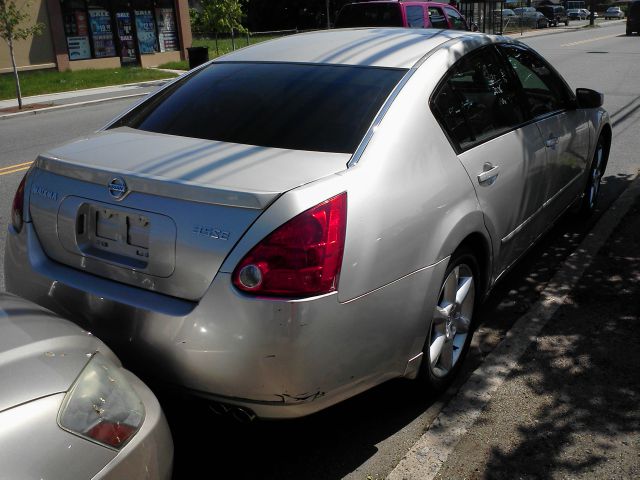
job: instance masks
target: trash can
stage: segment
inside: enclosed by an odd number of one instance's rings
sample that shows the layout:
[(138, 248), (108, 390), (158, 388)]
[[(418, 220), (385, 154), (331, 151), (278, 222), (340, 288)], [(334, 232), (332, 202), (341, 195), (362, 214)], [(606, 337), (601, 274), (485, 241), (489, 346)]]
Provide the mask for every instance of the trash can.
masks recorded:
[(189, 69), (192, 69), (207, 62), (209, 60), (208, 55), (208, 47), (204, 47), (193, 47), (187, 48), (189, 64)]

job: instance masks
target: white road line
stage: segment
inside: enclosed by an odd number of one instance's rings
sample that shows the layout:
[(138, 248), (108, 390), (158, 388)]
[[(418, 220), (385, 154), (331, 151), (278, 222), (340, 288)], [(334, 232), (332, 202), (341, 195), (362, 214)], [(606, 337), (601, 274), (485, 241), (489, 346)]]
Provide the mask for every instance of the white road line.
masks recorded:
[(542, 293), (542, 299), (529, 312), (518, 319), (499, 346), (490, 354), (433, 422), (426, 433), (419, 439), (389, 475), (388, 480), (432, 480), (463, 436), (474, 424), (494, 393), (503, 383), (529, 345), (534, 341), (541, 330), (552, 317), (574, 288), (600, 249), (640, 194), (640, 177), (636, 177), (632, 183), (602, 216), (592, 230), (564, 263)]
[(614, 35), (609, 35), (598, 37), (588, 39), (569, 43), (560, 45), (563, 47), (574, 46), (601, 40), (605, 39), (612, 38), (619, 36), (619, 34), (612, 34)]

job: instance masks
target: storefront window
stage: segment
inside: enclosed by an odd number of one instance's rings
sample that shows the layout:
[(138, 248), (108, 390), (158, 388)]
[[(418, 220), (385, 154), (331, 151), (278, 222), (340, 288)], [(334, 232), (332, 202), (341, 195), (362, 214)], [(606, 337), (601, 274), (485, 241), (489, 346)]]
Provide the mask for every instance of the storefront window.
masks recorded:
[(111, 17), (108, 2), (104, 2), (93, 0), (88, 4), (88, 14), (91, 33), (93, 42), (94, 56), (96, 58), (111, 57), (116, 55), (116, 51), (113, 34), (111, 26)]
[(63, 4), (63, 20), (70, 60), (74, 60), (87, 59), (91, 58), (91, 52), (87, 14), (84, 1), (82, 0), (66, 0)]
[(155, 11), (158, 28), (159, 47), (161, 52), (178, 50), (178, 39), (174, 8), (172, 0), (161, 0), (157, 2)]
[(70, 60), (79, 60), (119, 56), (123, 65), (138, 64), (140, 54), (152, 54), (158, 52), (179, 50), (177, 27), (173, 0), (61, 0), (64, 26)]
[(153, 7), (150, 2), (136, 1), (134, 4), (134, 11), (138, 45), (141, 54), (149, 54), (159, 51), (158, 37), (156, 33), (156, 27), (153, 12)]

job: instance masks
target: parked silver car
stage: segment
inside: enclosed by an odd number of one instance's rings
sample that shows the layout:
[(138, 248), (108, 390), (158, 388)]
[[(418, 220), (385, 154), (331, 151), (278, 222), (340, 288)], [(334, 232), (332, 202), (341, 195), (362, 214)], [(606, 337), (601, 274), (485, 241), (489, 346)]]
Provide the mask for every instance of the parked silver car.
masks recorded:
[(121, 367), (119, 360), (101, 341), (72, 323), (62, 319), (38, 306), (7, 293), (0, 293), (0, 418), (0, 478), (12, 479), (122, 479), (126, 478), (167, 479), (171, 477), (173, 446), (168, 426), (158, 402), (152, 392), (134, 375)]
[(617, 6), (613, 6), (606, 9), (604, 16), (605, 20), (608, 19), (624, 19), (625, 17), (624, 11), (622, 11), (621, 7)]
[(103, 130), (40, 155), (17, 191), (6, 245), (5, 272), (7, 289), (62, 313), (101, 336), (127, 364), (253, 417), (282, 418), (310, 414), (394, 377), (421, 378), (429, 388), (443, 388), (460, 367), (472, 335), (474, 309), (501, 276), (570, 205), (580, 201), (585, 212), (593, 210), (611, 142), (611, 128), (599, 93), (581, 88), (574, 94), (551, 66), (527, 46), (507, 38), (457, 31), (361, 28), (308, 33), (270, 41), (224, 56), (184, 75), (109, 124)]

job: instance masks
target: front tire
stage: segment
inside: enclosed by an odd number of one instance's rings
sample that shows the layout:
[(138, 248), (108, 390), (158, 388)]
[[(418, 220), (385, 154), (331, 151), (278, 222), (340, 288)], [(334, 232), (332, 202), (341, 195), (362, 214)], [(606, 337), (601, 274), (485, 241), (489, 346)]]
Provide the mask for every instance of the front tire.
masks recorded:
[(460, 249), (453, 254), (448, 266), (440, 289), (437, 303), (429, 323), (429, 329), (423, 353), (423, 359), (420, 375), (423, 381), (432, 389), (436, 391), (441, 391), (445, 389), (456, 375), (467, 353), (473, 332), (473, 317), (479, 297), (479, 271), (477, 262), (472, 252), (466, 249)]
[(605, 137), (601, 134), (598, 140), (589, 171), (587, 182), (584, 193), (582, 202), (579, 213), (581, 217), (588, 217), (595, 211), (600, 190), (600, 185), (602, 177), (606, 168), (608, 153), (608, 146)]

